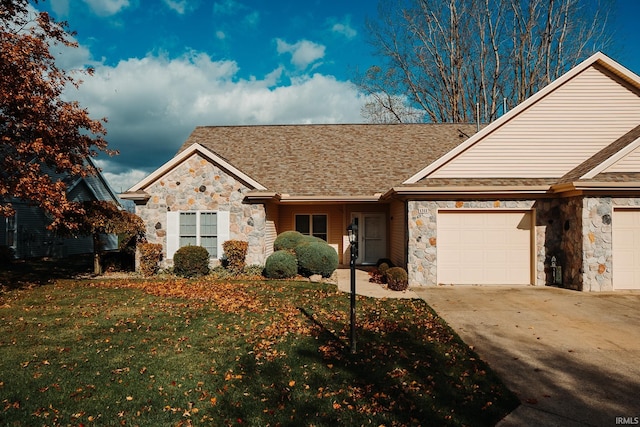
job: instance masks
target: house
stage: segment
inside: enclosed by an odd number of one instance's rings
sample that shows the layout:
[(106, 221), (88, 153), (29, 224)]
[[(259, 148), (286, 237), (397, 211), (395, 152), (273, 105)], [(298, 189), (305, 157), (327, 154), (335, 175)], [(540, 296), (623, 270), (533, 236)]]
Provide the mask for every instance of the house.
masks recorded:
[[(16, 214), (8, 218), (0, 217), (0, 246), (5, 246), (11, 249), (15, 257), (19, 259), (38, 257), (62, 257), (93, 252), (93, 241), (92, 236), (71, 237), (61, 237), (46, 228), (50, 220), (42, 209), (27, 202), (15, 199), (11, 201)], [(58, 174), (53, 170), (48, 170), (43, 165), (43, 168), (53, 180), (61, 180), (67, 185), (67, 198), (72, 201), (79, 202), (97, 200), (110, 201), (120, 205), (120, 201), (116, 194), (111, 190), (103, 175), (98, 171), (96, 175), (84, 177), (75, 177), (65, 174)], [(113, 235), (102, 236), (104, 250), (118, 249), (117, 236)], [(94, 166), (92, 160), (86, 160)]]
[(222, 242), (231, 238), (249, 241), (248, 263), (264, 263), (277, 233), (296, 230), (323, 238), (336, 248), (345, 265), (348, 261), (347, 225), (356, 217), (359, 221), (359, 264), (371, 264), (384, 257), (408, 269), (410, 286), (461, 284), (558, 285), (587, 292), (640, 288), (640, 78), (603, 54), (597, 53), (482, 130), (463, 124), (239, 126), (197, 127), (174, 157), (120, 197), (135, 201), (137, 213), (147, 222), (147, 239), (163, 244), (168, 263), (179, 246), (197, 243), (208, 248), (213, 258), (220, 258)]

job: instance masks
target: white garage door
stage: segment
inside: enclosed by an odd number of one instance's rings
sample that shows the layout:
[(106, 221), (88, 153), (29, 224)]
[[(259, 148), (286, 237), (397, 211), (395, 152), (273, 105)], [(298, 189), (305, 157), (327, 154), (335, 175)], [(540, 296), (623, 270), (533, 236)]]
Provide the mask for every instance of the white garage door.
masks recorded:
[(532, 211), (439, 211), (437, 223), (437, 266), (438, 282), (442, 284), (484, 284), (527, 285), (532, 283)]
[(612, 233), (613, 258), (612, 262), (613, 278), (613, 289), (640, 289), (640, 210), (630, 209), (613, 210)]

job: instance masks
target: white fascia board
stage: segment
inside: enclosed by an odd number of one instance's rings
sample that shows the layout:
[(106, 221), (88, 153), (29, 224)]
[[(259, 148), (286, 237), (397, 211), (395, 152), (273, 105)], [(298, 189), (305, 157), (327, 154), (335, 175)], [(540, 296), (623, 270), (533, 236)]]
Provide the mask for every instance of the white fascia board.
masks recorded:
[(508, 122), (512, 120), (524, 111), (578, 75), (591, 66), (598, 62), (602, 63), (605, 67), (624, 78), (640, 89), (640, 78), (636, 75), (608, 57), (601, 52), (597, 52), (549, 84), (502, 116), (438, 159), (402, 183), (405, 184), (414, 184), (426, 177), (483, 139)]
[(174, 157), (137, 184), (130, 188), (127, 192), (134, 192), (142, 190), (172, 170), (195, 153), (201, 154), (242, 181), (253, 187), (256, 190), (266, 190), (265, 187), (241, 171), (230, 164), (222, 158), (198, 143), (194, 143), (186, 149)]

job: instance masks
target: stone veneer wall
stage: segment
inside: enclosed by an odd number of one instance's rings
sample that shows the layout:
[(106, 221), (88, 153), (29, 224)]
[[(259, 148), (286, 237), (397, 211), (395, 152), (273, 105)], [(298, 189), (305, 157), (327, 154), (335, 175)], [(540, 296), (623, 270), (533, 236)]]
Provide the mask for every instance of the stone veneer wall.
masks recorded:
[(613, 255), (612, 228), (614, 219), (613, 210), (617, 207), (640, 207), (640, 198), (613, 197), (585, 197), (582, 201), (582, 241), (583, 245), (582, 252), (582, 286), (576, 289), (587, 291), (613, 291)]
[(536, 244), (535, 251), (535, 285), (544, 285), (548, 283), (550, 275), (549, 270), (550, 257), (561, 245), (561, 235), (558, 231), (562, 225), (559, 216), (561, 211), (557, 199), (543, 199), (539, 200), (485, 200), (463, 201), (408, 201), (408, 262), (407, 266), (410, 286), (437, 285), (437, 213), (439, 209), (535, 209), (536, 214), (535, 237)]
[(166, 259), (167, 211), (194, 211), (201, 210), (230, 212), (230, 239), (249, 241), (247, 264), (264, 264), (266, 225), (265, 205), (243, 204), (244, 194), (250, 189), (220, 168), (201, 156), (196, 154), (152, 184), (145, 190), (152, 196), (146, 205), (136, 205), (136, 212), (146, 223), (147, 240), (151, 243), (162, 243), (165, 256), (163, 267), (171, 265)]

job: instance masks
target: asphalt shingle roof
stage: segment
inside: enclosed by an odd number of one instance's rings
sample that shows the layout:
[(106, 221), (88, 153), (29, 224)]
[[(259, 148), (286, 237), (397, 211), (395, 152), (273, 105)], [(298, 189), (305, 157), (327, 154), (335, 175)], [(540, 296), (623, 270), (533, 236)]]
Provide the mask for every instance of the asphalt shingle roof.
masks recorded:
[(338, 124), (333, 125), (212, 126), (208, 127), (197, 127), (182, 146), (180, 152), (195, 143), (202, 145), (271, 191), (292, 196), (371, 196), (377, 193), (383, 193), (404, 181), (464, 141), (476, 131), (476, 124)]

